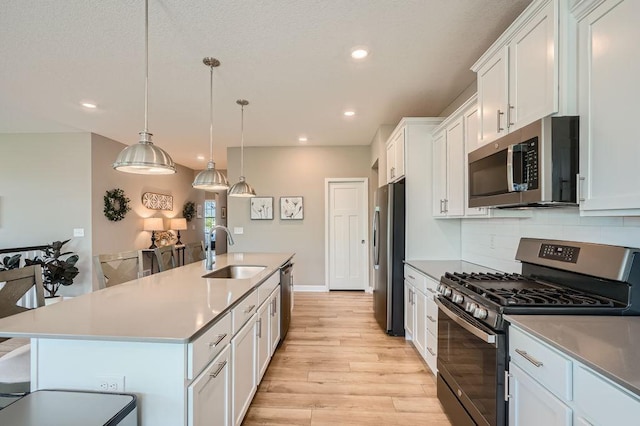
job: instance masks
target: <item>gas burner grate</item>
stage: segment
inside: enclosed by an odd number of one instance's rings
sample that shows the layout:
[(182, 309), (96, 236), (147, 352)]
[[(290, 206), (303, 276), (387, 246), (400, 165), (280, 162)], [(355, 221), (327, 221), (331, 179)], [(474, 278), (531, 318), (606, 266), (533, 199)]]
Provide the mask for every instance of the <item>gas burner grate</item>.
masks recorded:
[(494, 282), (499, 281), (528, 281), (528, 279), (520, 274), (512, 273), (511, 274), (505, 273), (460, 273), (457, 272), (453, 273), (446, 273), (445, 276), (455, 282), (465, 283), (475, 281), (490, 281)]
[(613, 307), (614, 303), (608, 299), (592, 295), (569, 289), (550, 287), (543, 288), (532, 288), (512, 289), (500, 288), (486, 289), (481, 295), (503, 306), (568, 306), (575, 307), (579, 306), (590, 307)]

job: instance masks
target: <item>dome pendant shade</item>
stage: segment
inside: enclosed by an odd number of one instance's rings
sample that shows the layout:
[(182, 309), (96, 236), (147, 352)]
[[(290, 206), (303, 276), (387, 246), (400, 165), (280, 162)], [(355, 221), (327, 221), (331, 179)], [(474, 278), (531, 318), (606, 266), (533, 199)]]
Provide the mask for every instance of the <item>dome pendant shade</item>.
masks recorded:
[(240, 176), (239, 182), (235, 183), (229, 190), (228, 195), (235, 197), (255, 197), (256, 195), (254, 188), (246, 182), (244, 176)]
[(257, 196), (254, 188), (245, 181), (244, 170), (244, 107), (250, 103), (247, 100), (241, 99), (236, 101), (237, 104), (241, 106), (241, 175), (238, 182), (231, 187), (228, 193), (229, 196), (234, 197), (240, 197), (249, 198)]
[(192, 184), (193, 188), (198, 189), (212, 191), (216, 191), (227, 190), (229, 187), (228, 181), (224, 174), (215, 169), (215, 165), (213, 161), (209, 161), (206, 169), (198, 173)]
[(140, 141), (134, 145), (130, 145), (120, 152), (116, 160), (113, 165), (113, 168), (121, 172), (156, 175), (163, 174), (172, 174), (176, 172), (175, 164), (167, 152), (160, 148), (154, 145), (151, 139), (152, 134), (147, 132), (140, 132)]

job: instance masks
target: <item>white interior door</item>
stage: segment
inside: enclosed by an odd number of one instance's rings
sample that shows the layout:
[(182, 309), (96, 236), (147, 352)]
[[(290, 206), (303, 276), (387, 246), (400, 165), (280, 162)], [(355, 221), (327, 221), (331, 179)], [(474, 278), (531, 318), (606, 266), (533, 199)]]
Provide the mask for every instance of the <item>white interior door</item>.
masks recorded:
[(328, 288), (332, 290), (365, 290), (368, 283), (367, 254), (368, 241), (367, 234), (367, 208), (368, 202), (367, 179), (350, 180), (328, 179), (326, 191), (327, 197), (327, 256), (328, 262), (327, 266)]

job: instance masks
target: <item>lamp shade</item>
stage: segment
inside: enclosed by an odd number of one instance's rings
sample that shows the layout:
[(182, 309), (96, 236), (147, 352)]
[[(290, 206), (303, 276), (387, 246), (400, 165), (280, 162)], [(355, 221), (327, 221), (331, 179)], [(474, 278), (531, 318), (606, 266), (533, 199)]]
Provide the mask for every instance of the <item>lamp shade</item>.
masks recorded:
[(144, 132), (140, 132), (141, 139), (138, 143), (128, 146), (120, 152), (113, 166), (113, 168), (119, 171), (138, 174), (172, 174), (176, 172), (175, 164), (170, 156), (162, 149), (154, 145), (151, 141), (151, 134)]
[(145, 218), (144, 221), (143, 230), (148, 231), (159, 231), (164, 230), (164, 226), (163, 219), (161, 218)]
[(171, 220), (170, 229), (173, 230), (179, 231), (180, 230), (187, 230), (187, 223), (185, 218), (172, 218)]
[(234, 197), (247, 197), (245, 198), (255, 197), (256, 195), (254, 188), (245, 181), (245, 177), (241, 176), (238, 182), (233, 185), (229, 190), (228, 195)]
[(209, 161), (207, 169), (199, 172), (192, 184), (193, 188), (211, 191), (217, 191), (226, 190), (229, 188), (228, 181), (225, 175), (216, 169), (213, 162)]

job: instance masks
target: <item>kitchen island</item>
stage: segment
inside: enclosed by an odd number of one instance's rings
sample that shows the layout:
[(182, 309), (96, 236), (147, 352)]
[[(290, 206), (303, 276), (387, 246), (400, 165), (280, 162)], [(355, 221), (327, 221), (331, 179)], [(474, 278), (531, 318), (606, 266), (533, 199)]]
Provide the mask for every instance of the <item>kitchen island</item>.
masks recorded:
[[(211, 359), (201, 354), (201, 345), (211, 348), (227, 343), (244, 323), (251, 324), (247, 315), (254, 317), (259, 300), (258, 291), (264, 283), (276, 280), (274, 287), (279, 283), (278, 268), (293, 257), (293, 253), (233, 253), (217, 256), (214, 271), (229, 265), (260, 265), (266, 268), (249, 279), (202, 278), (208, 272), (203, 261), (142, 278), (56, 304), (22, 313), (0, 320), (0, 336), (32, 338), (32, 390), (47, 389), (104, 390), (135, 393), (139, 396), (139, 414), (142, 425), (167, 425), (196, 424), (190, 387), (199, 373)], [(210, 331), (228, 326), (229, 330), (210, 336)]]

